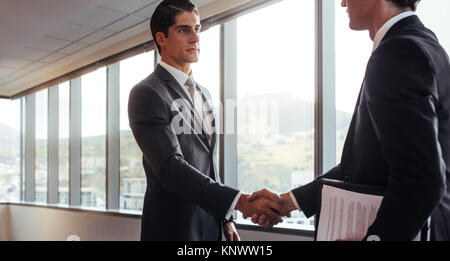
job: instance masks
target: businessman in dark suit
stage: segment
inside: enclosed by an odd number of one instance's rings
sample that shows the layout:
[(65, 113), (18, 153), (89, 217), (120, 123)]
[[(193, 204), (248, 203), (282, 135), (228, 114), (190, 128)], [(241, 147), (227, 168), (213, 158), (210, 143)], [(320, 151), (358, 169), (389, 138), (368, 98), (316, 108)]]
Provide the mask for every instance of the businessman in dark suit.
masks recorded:
[[(449, 240), (450, 226), (450, 65), (448, 56), (439, 43), (434, 33), (424, 26), (414, 12), (419, 1), (415, 0), (342, 0), (342, 6), (347, 8), (350, 20), (350, 28), (356, 30), (369, 30), (374, 47), (344, 147), (341, 164), (319, 178), (337, 179), (355, 183), (386, 187), (387, 191), (374, 223), (369, 229), (366, 238), (372, 235), (377, 236), (382, 240), (415, 240), (431, 218), (431, 226), (428, 232), (433, 240)], [(320, 184), (316, 181), (279, 196), (266, 190), (256, 193), (252, 198), (270, 198), (284, 204), (283, 214), (287, 215), (292, 210), (300, 208), (308, 218), (318, 213), (318, 200)], [(264, 224), (264, 216), (255, 215), (252, 221)]]
[(161, 62), (150, 76), (134, 87), (129, 96), (129, 122), (135, 138), (143, 154), (143, 163), (147, 179), (147, 188), (145, 196), (142, 219), (141, 240), (180, 241), (216, 241), (222, 238), (222, 228), (226, 239), (236, 241), (241, 240), (232, 221), (232, 212), (237, 209), (247, 216), (257, 213), (267, 213), (272, 219), (271, 225), (281, 221), (275, 211), (280, 209), (279, 204), (265, 199), (258, 202), (250, 202), (247, 195), (220, 183), (216, 164), (217, 138), (215, 127), (215, 120), (210, 93), (193, 79), (190, 64), (197, 62), (200, 50), (199, 45), (200, 22), (197, 7), (190, 0), (164, 0), (157, 8), (151, 19), (152, 34), (161, 55)]

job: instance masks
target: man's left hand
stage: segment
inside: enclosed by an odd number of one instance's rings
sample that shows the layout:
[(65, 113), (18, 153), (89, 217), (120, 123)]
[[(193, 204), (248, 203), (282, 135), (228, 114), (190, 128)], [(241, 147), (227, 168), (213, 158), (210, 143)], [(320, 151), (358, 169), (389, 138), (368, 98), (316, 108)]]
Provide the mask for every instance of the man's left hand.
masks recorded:
[(224, 235), (227, 241), (241, 241), (241, 240), (237, 231), (235, 227), (234, 222), (226, 222), (225, 224), (224, 222), (223, 229)]

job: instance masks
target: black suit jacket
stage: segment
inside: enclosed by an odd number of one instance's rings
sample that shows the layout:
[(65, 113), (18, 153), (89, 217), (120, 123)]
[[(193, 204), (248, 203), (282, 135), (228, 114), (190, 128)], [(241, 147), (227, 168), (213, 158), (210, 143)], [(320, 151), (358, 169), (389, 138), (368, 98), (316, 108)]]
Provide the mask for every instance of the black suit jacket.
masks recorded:
[[(369, 60), (363, 85), (345, 144), (340, 165), (323, 176), (327, 178), (344, 180), (354, 183), (387, 187), (387, 191), (374, 224), (369, 229), (368, 235), (378, 235), (383, 240), (412, 240), (425, 224), (427, 219), (432, 215), (431, 240), (449, 240), (450, 226), (450, 173), (450, 65), (448, 56), (433, 33), (424, 27), (417, 16), (411, 16), (400, 21), (391, 28)], [(318, 212), (317, 198), (319, 187), (319, 182), (315, 181), (293, 191), (300, 206), (308, 218)]]
[[(147, 179), (147, 188), (145, 196), (142, 218), (141, 240), (184, 241), (214, 241), (221, 240), (221, 231), (223, 222), (233, 200), (238, 194), (237, 190), (221, 185), (217, 170), (216, 149), (216, 135), (212, 139), (202, 131), (194, 131), (192, 121), (186, 117), (186, 112), (192, 116), (192, 103), (175, 79), (162, 67), (158, 65), (153, 74), (133, 88), (130, 94), (128, 107), (130, 126), (136, 140), (143, 153), (143, 163)], [(172, 127), (172, 121), (189, 129), (188, 133), (179, 133), (177, 129)], [(211, 102), (210, 96), (205, 88), (198, 86), (202, 92), (205, 99)], [(177, 102), (181, 99), (188, 102), (184, 104)]]

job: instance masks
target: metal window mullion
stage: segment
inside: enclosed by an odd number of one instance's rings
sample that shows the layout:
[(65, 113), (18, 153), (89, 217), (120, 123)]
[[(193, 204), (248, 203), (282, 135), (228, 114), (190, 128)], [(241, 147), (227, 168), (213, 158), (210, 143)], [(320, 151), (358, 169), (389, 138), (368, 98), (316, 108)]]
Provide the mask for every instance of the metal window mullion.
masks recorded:
[(315, 115), (315, 177), (319, 176), (330, 169), (335, 166), (336, 160), (336, 123), (335, 100), (335, 59), (334, 42), (335, 38), (334, 25), (334, 2), (327, 0), (318, 0), (316, 3), (316, 12), (317, 16), (316, 23), (316, 92)]
[(106, 188), (107, 200), (106, 205), (107, 209), (120, 209), (120, 132), (120, 65), (117, 63), (112, 65), (108, 66), (107, 75), (108, 82), (107, 83), (107, 167)]
[(318, 0), (316, 3), (316, 66), (316, 91), (315, 114), (315, 176), (319, 176), (323, 174), (335, 165), (336, 161), (336, 123), (335, 100), (335, 31), (334, 26), (335, 22), (334, 1), (328, 0)]
[(35, 146), (36, 142), (35, 139), (36, 135), (35, 128), (36, 114), (35, 110), (36, 102), (35, 93), (30, 95), (26, 96), (25, 115), (25, 178), (25, 202), (31, 202), (35, 201)]
[(69, 174), (69, 202), (70, 206), (81, 206), (81, 133), (81, 78), (77, 78), (70, 81), (70, 117), (69, 154), (69, 167), (70, 165)]
[(20, 194), (20, 201), (24, 201), (23, 192), (23, 186), (24, 178), (23, 180), (24, 170), (24, 134), (24, 130), (25, 126), (24, 121), (24, 102), (25, 104), (24, 98), (21, 98), (20, 101), (20, 190), (19, 188)]
[(59, 87), (57, 86), (49, 89), (48, 94), (48, 184), (48, 204), (57, 204), (59, 200), (58, 199), (58, 186), (59, 148)]
[(320, 84), (321, 118), (321, 128), (320, 132), (322, 136), (321, 139), (321, 171), (317, 173), (320, 174), (324, 173), (336, 166), (336, 114), (335, 75), (335, 5), (334, 1), (326, 0), (319, 0), (319, 16), (320, 18), (318, 35), (319, 39), (319, 65), (319, 74), (320, 78), (318, 80)]
[(220, 156), (221, 168), (221, 174), (223, 175), (224, 183), (229, 186), (236, 188), (238, 187), (237, 160), (237, 106), (230, 106), (234, 105), (227, 102), (232, 101), (237, 102), (237, 26), (237, 20), (233, 20), (222, 25), (221, 30), (221, 101), (223, 105), (222, 120), (221, 126), (223, 131), (220, 139), (222, 151)]

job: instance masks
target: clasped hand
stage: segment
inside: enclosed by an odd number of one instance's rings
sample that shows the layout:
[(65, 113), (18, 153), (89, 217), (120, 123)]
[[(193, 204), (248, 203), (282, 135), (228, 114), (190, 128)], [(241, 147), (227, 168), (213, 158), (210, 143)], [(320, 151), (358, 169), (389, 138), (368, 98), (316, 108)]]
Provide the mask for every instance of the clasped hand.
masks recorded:
[(243, 194), (238, 202), (236, 209), (240, 211), (245, 219), (251, 217), (253, 223), (258, 224), (266, 228), (270, 228), (283, 221), (281, 217), (291, 217), (290, 213), (296, 208), (289, 195), (289, 193), (279, 195), (279, 194), (272, 192), (267, 189), (263, 189), (263, 190), (256, 192), (251, 195), (247, 195)]

